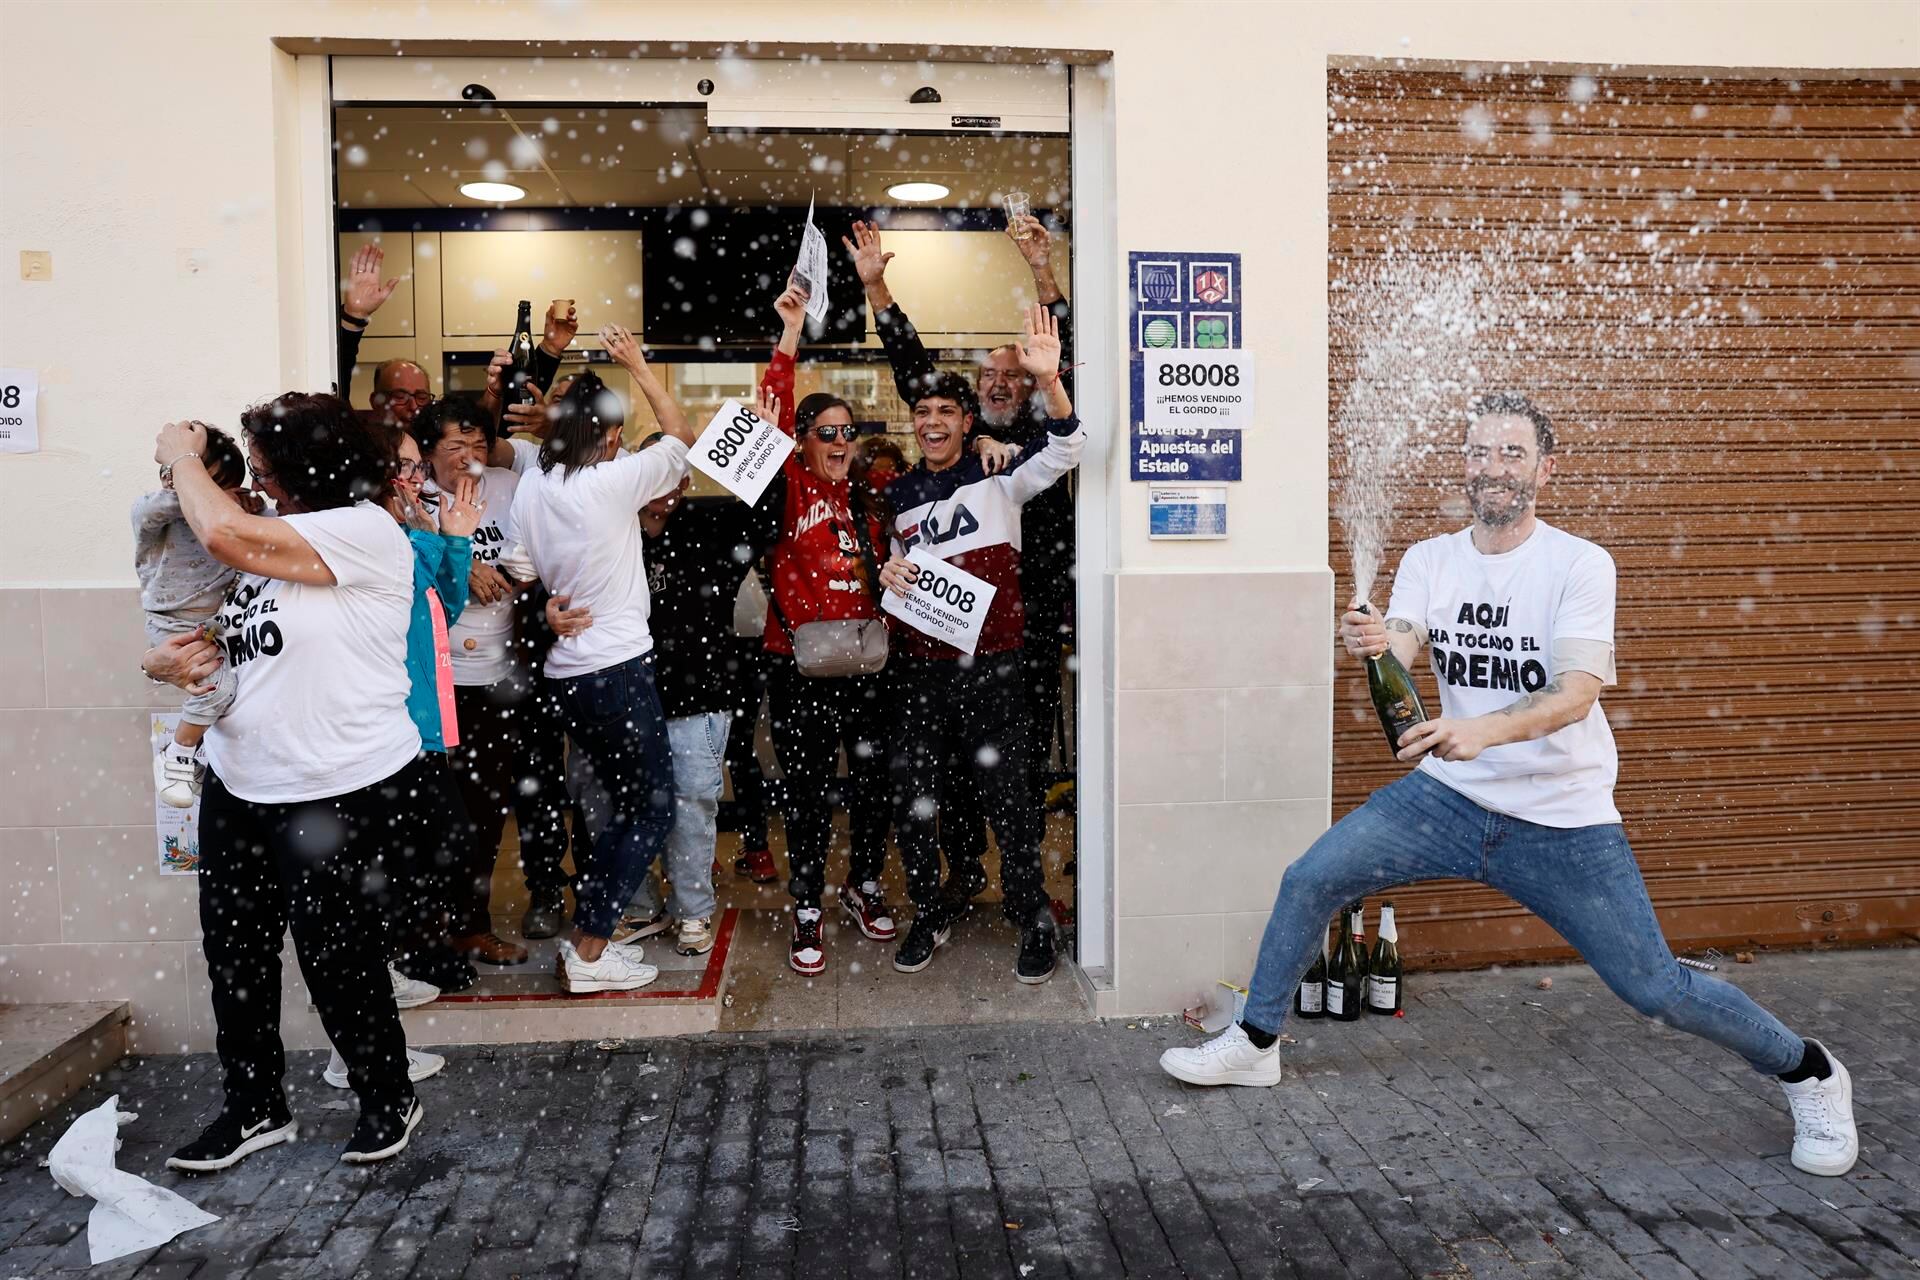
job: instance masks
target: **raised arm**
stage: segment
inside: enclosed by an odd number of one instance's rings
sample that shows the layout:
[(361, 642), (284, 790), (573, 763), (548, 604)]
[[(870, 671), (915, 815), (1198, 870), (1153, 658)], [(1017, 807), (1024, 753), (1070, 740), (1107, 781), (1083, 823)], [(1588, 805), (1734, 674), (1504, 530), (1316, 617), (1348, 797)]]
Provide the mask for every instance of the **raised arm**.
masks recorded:
[(886, 266), (895, 255), (883, 251), (879, 229), (871, 223), (855, 221), (852, 239), (843, 238), (843, 244), (852, 256), (871, 311), (874, 326), (887, 352), (899, 395), (910, 404), (918, 392), (932, 385), (938, 373), (914, 326), (896, 304), (884, 279)]
[(697, 433), (689, 426), (681, 409), (645, 360), (639, 344), (629, 331), (618, 325), (610, 325), (602, 330), (600, 336), (606, 349), (615, 362), (628, 372), (652, 409), (664, 433), (690, 447), (697, 438)]
[(287, 520), (250, 514), (208, 476), (203, 460), (206, 443), (206, 427), (193, 421), (166, 424), (156, 437), (155, 460), (164, 467), (171, 465), (172, 482), (186, 520), (209, 554), (222, 563), (243, 572), (310, 585), (336, 586), (334, 572)]
[(398, 277), (381, 280), (380, 268), (385, 255), (377, 244), (369, 243), (357, 250), (349, 265), (345, 294), (337, 314), (338, 374), (339, 395), (344, 399), (349, 399), (353, 371), (356, 366), (360, 343), (373, 315), (389, 298), (399, 283)]
[(775, 299), (774, 308), (782, 319), (783, 331), (759, 385), (759, 412), (773, 411), (775, 415), (773, 419), (789, 436), (795, 432), (795, 357), (805, 316), (804, 302), (796, 290), (787, 289)]

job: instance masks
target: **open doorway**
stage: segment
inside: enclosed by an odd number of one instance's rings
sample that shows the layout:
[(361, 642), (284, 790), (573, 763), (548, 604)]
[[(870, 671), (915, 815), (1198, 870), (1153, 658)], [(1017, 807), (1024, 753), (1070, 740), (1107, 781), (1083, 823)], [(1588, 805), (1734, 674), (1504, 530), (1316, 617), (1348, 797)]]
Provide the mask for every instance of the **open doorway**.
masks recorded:
[[(430, 106), (358, 102), (333, 108), (335, 249), (341, 271), (363, 245), (377, 244), (401, 285), (365, 330), (350, 396), (367, 407), (382, 361), (417, 364), (434, 396), (480, 392), (491, 352), (507, 344), (519, 300), (532, 300), (535, 332), (551, 299), (574, 301), (580, 330), (562, 357), (560, 377), (589, 367), (627, 401), (630, 445), (655, 427), (594, 335), (607, 322), (632, 328), (690, 420), (700, 426), (729, 398), (747, 401), (765, 369), (779, 327), (770, 305), (792, 266), (809, 205), (831, 246), (830, 316), (800, 347), (795, 393), (828, 392), (847, 402), (863, 437), (883, 438), (912, 466), (920, 451), (856, 277), (838, 243), (856, 219), (878, 224), (893, 254), (886, 281), (940, 367), (974, 381), (985, 353), (1018, 336), (1019, 316), (1040, 285), (1030, 257), (1007, 234), (1006, 194), (1021, 191), (1045, 227), (1050, 271), (1064, 300), (1071, 301), (1072, 182), (1069, 139), (1061, 134), (968, 130), (712, 128), (704, 106), (496, 102)], [(1037, 990), (1012, 983), (1013, 930), (1000, 919), (997, 851), (986, 833), (942, 832), (943, 851), (974, 838), (984, 844), (988, 885), (933, 968), (909, 978), (892, 972), (893, 944), (865, 940), (828, 904), (828, 969), (807, 979), (788, 968), (789, 900), (779, 764), (761, 706), (751, 723), (753, 751), (730, 754), (716, 853), (715, 951), (679, 957), (668, 933), (645, 944), (663, 977), (641, 997), (731, 995), (721, 1026), (744, 1029), (958, 1022), (1079, 1015), (1084, 1007), (1067, 971)], [(1055, 694), (1045, 706), (1042, 867), (1071, 939), (1077, 858), (1073, 476), (1064, 485), (1065, 544), (1022, 550), (1025, 562), (1061, 576)], [(497, 855), (492, 908), (496, 933), (518, 943), (529, 897), (514, 824), (509, 823)], [(529, 939), (529, 962), (490, 969), (472, 999), (533, 999), (552, 993), (550, 940)], [(768, 846), (781, 879), (759, 884), (734, 870), (756, 824), (737, 774), (757, 769), (766, 781)], [(844, 883), (848, 857), (847, 812), (838, 807), (825, 883)], [(904, 927), (908, 899), (897, 853), (890, 848), (882, 884)], [(688, 508), (738, 503), (696, 470)]]

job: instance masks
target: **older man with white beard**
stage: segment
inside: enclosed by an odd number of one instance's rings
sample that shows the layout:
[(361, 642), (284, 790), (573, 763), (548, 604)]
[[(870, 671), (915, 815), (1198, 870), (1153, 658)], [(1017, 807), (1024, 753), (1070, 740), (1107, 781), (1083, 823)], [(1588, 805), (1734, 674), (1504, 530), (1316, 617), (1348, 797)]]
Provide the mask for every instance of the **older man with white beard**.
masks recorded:
[[(1074, 498), (1070, 478), (1030, 500), (1021, 514), (1020, 585), (1025, 609), (1022, 686), (1026, 696), (1031, 734), (1029, 800), (1037, 815), (1044, 798), (1061, 699), (1063, 650), (1073, 637), (1071, 613), (1075, 573)], [(1002, 455), (982, 452), (990, 474), (1012, 459), (1045, 448), (1047, 416), (1032, 375), (1022, 368), (1019, 344), (1007, 343), (986, 353), (976, 369), (975, 386), (979, 410), (972, 431), (976, 443), (985, 438), (1013, 448)], [(842, 239), (854, 259), (878, 332), (887, 350), (899, 394), (910, 406), (936, 383), (939, 372), (911, 322), (894, 299), (885, 281), (886, 264), (895, 255), (882, 251), (880, 230), (872, 224), (855, 222), (853, 240)], [(1011, 221), (1006, 231), (1032, 272), (1036, 298), (1057, 320), (1064, 366), (1072, 364), (1071, 311), (1051, 267), (1052, 238), (1044, 224), (1029, 213)], [(945, 842), (952, 869), (947, 892), (957, 904), (971, 899), (987, 886), (980, 859), (985, 843), (981, 821), (962, 807)], [(1060, 375), (1069, 397), (1073, 389), (1069, 372)]]

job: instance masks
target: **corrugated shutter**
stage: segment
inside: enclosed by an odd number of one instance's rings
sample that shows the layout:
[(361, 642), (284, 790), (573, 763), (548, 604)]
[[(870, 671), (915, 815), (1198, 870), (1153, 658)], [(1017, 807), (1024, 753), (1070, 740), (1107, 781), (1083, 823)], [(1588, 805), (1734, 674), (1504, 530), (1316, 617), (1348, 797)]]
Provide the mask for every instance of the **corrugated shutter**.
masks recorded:
[[(1603, 698), (1622, 756), (1617, 799), (1661, 919), (1675, 945), (1884, 940), (1920, 928), (1920, 228), (1920, 96), (1915, 83), (1884, 79), (1699, 79), (1612, 73), (1586, 77), (1505, 69), (1497, 73), (1329, 72), (1330, 390), (1336, 415), (1351, 392), (1365, 331), (1364, 301), (1340, 286), (1391, 253), (1436, 256), (1492, 246), (1506, 261), (1491, 286), (1530, 318), (1521, 340), (1478, 351), (1473, 386), (1525, 390), (1556, 417), (1565, 451), (1541, 505), (1544, 518), (1610, 549), (1619, 567), (1618, 687)], [(1564, 942), (1506, 897), (1451, 881), (1393, 892), (1407, 958), (1432, 966), (1565, 954)], [(1376, 601), (1409, 542), (1464, 525), (1455, 419), (1395, 485), (1398, 505)], [(1345, 813), (1404, 768), (1388, 758), (1358, 667), (1342, 658), (1336, 700), (1334, 815)], [(1350, 591), (1348, 550), (1336, 521), (1332, 551), (1343, 597)], [(1330, 463), (1337, 491), (1348, 461), (1337, 431)]]

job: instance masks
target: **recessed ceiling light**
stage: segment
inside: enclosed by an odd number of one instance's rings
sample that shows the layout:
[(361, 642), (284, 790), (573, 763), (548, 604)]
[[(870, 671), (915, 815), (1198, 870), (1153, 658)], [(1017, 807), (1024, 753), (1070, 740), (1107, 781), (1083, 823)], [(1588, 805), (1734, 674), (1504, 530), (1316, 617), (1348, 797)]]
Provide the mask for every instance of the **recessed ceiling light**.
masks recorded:
[(520, 200), (526, 196), (526, 189), (509, 183), (483, 181), (462, 184), (459, 189), (461, 194), (472, 199), (489, 202), (508, 202)]
[(946, 197), (950, 190), (947, 186), (934, 182), (916, 181), (896, 184), (888, 188), (886, 194), (893, 199), (912, 202), (920, 202), (936, 200)]

